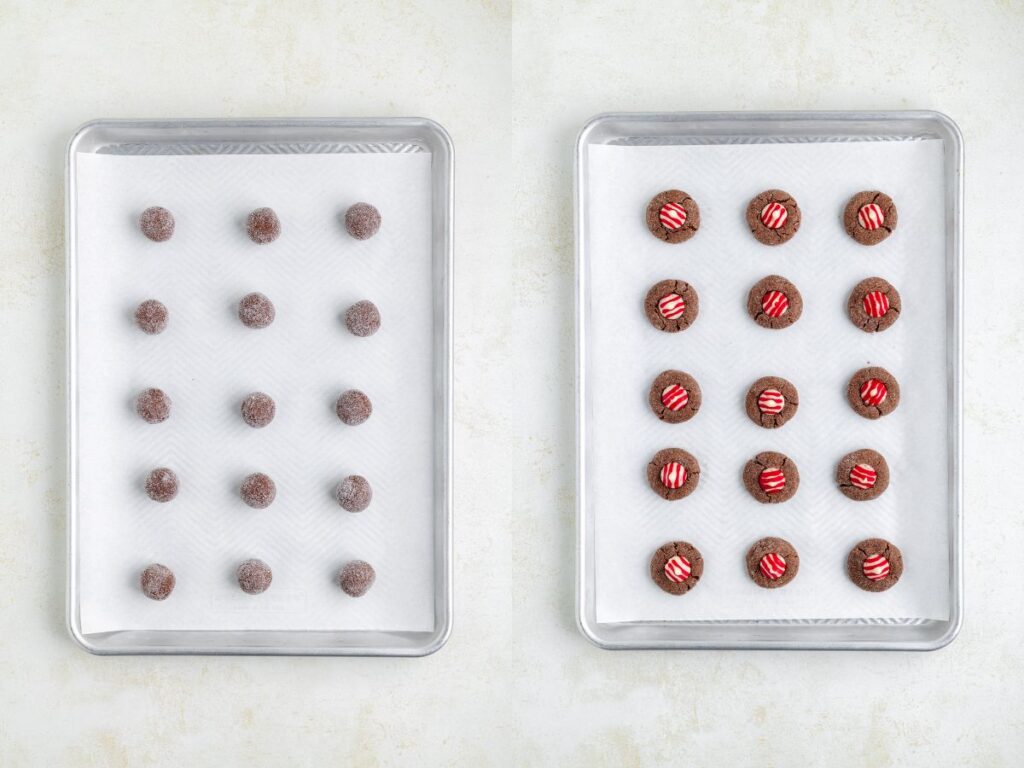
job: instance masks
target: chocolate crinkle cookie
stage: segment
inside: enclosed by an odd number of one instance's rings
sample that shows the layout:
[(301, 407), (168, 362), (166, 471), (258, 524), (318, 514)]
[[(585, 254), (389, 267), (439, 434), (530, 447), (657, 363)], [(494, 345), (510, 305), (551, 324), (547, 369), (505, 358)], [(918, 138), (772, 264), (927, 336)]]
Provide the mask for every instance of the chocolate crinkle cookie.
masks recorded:
[(886, 330), (898, 319), (902, 308), (900, 294), (889, 282), (879, 277), (869, 277), (857, 284), (851, 293), (848, 302), (848, 313), (851, 320), (857, 327), (867, 332), (878, 332)]
[(696, 458), (686, 451), (678, 448), (667, 448), (658, 452), (649, 463), (647, 469), (647, 479), (652, 490), (664, 499), (672, 501), (684, 498), (695, 490), (699, 482), (700, 466)]
[(843, 216), (844, 228), (851, 237), (859, 243), (865, 245), (875, 245), (886, 239), (896, 228), (898, 217), (896, 206), (889, 196), (879, 191), (861, 191), (850, 199), (845, 208)]
[(154, 299), (141, 302), (134, 313), (135, 324), (145, 333), (149, 335), (159, 334), (165, 330), (168, 322), (168, 311), (165, 305)]
[(243, 297), (239, 303), (238, 310), (238, 316), (242, 323), (250, 328), (257, 329), (265, 328), (274, 322), (276, 311), (273, 303), (267, 296), (258, 292), (252, 292)]
[(785, 502), (794, 496), (799, 486), (800, 478), (796, 463), (783, 454), (775, 452), (762, 452), (746, 463), (743, 473), (743, 483), (750, 494), (758, 501), (765, 504)]
[(378, 309), (372, 301), (366, 300), (361, 300), (349, 307), (345, 314), (345, 325), (353, 335), (360, 337), (371, 336), (377, 332), (381, 325), (381, 317)]
[(799, 556), (793, 545), (784, 539), (776, 537), (766, 537), (755, 542), (747, 553), (746, 562), (748, 574), (757, 585), (769, 589), (782, 587), (791, 582), (797, 575), (799, 568)]
[(271, 424), (276, 414), (276, 404), (270, 396), (262, 392), (253, 392), (244, 399), (241, 405), (241, 415), (246, 424), (254, 428), (261, 428)]
[(336, 412), (339, 419), (347, 425), (353, 426), (361, 424), (367, 420), (372, 414), (372, 404), (367, 395), (358, 390), (347, 390), (340, 395), (336, 403)]
[(871, 500), (880, 496), (888, 487), (890, 475), (889, 467), (884, 457), (876, 451), (869, 449), (861, 449), (850, 453), (843, 457), (837, 465), (836, 478), (839, 489), (848, 498), (858, 501)]
[(276, 497), (276, 486), (272, 479), (264, 473), (254, 473), (247, 476), (243, 481), (240, 487), (240, 496), (247, 505), (253, 508), (262, 509), (271, 505)]
[(365, 240), (370, 238), (378, 232), (381, 224), (381, 214), (375, 206), (364, 202), (359, 202), (349, 207), (345, 214), (344, 219), (346, 231), (354, 238), (358, 240)]
[(371, 485), (365, 477), (358, 475), (352, 475), (344, 478), (338, 485), (335, 492), (336, 499), (341, 507), (350, 512), (360, 512), (368, 508), (372, 500), (373, 495)]
[(748, 313), (757, 324), (769, 329), (782, 329), (793, 325), (802, 315), (802, 297), (796, 286), (784, 277), (777, 275), (769, 275), (756, 283), (751, 289), (748, 295)]
[(138, 395), (135, 402), (135, 409), (138, 415), (147, 422), (152, 424), (161, 423), (169, 418), (172, 404), (170, 397), (162, 390), (158, 388), (148, 388)]
[(141, 590), (145, 596), (153, 600), (161, 601), (167, 599), (174, 589), (176, 582), (174, 573), (165, 565), (155, 563), (148, 566), (141, 572), (139, 581)]
[(746, 215), (747, 222), (751, 232), (758, 241), (766, 245), (779, 245), (791, 239), (799, 229), (801, 221), (801, 213), (796, 201), (786, 192), (776, 189), (770, 189), (759, 194), (750, 201)]
[(646, 221), (648, 228), (653, 235), (664, 242), (672, 244), (683, 242), (694, 236), (700, 225), (700, 210), (698, 204), (685, 192), (673, 189), (661, 192), (650, 201), (646, 210)]
[(338, 583), (342, 590), (351, 597), (361, 597), (371, 588), (375, 580), (375, 571), (369, 563), (361, 560), (356, 560), (345, 564), (338, 573)]
[(644, 303), (644, 310), (651, 324), (657, 329), (668, 332), (676, 332), (687, 329), (696, 319), (699, 313), (699, 299), (696, 290), (689, 284), (683, 280), (668, 279), (659, 282), (652, 286), (646, 295)]
[(850, 379), (847, 390), (847, 397), (851, 406), (858, 414), (870, 419), (876, 419), (892, 412), (898, 406), (900, 399), (900, 389), (895, 377), (882, 367), (873, 366), (859, 369)]
[(281, 235), (281, 223), (275, 211), (267, 206), (253, 210), (247, 217), (246, 224), (247, 234), (254, 243), (261, 244), (267, 244), (276, 240)]
[(781, 427), (795, 415), (799, 404), (798, 392), (794, 385), (784, 378), (773, 376), (761, 377), (750, 386), (745, 399), (745, 409), (748, 416), (754, 423), (768, 429)]
[(668, 423), (680, 423), (690, 420), (698, 411), (701, 404), (701, 390), (698, 383), (690, 374), (675, 370), (666, 370), (657, 376), (650, 389), (648, 398), (651, 409), (658, 418)]
[(650, 562), (650, 575), (655, 584), (664, 591), (673, 595), (685, 594), (695, 587), (703, 574), (703, 559), (699, 550), (687, 541), (676, 541), (667, 543), (654, 552)]
[(140, 230), (149, 239), (155, 242), (165, 242), (173, 236), (175, 227), (175, 220), (170, 211), (163, 207), (155, 206), (144, 210), (140, 216), (139, 223)]
[(165, 503), (174, 499), (178, 492), (178, 478), (170, 468), (162, 467), (152, 470), (147, 476), (145, 482), (145, 490), (150, 499), (158, 502)]
[(236, 577), (240, 588), (248, 594), (259, 594), (265, 592), (271, 585), (273, 577), (271, 568), (263, 561), (259, 559), (248, 559), (239, 564), (236, 570)]
[(859, 542), (849, 553), (847, 561), (847, 572), (852, 582), (865, 591), (876, 592), (885, 591), (895, 585), (902, 575), (904, 568), (902, 554), (898, 547), (885, 539), (871, 538)]

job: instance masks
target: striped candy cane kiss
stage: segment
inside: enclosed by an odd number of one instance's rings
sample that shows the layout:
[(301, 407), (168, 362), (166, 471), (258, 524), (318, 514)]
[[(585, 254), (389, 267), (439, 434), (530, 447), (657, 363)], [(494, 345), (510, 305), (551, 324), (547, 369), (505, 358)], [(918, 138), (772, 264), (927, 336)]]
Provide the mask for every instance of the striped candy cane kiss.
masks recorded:
[(775, 580), (781, 577), (786, 572), (786, 561), (780, 554), (772, 552), (762, 557), (759, 564), (759, 568), (762, 574), (768, 579)]
[(872, 291), (865, 295), (863, 301), (863, 307), (866, 314), (873, 318), (879, 318), (885, 315), (889, 309), (889, 301), (887, 295), (880, 291)]
[(689, 577), (691, 573), (691, 564), (686, 558), (676, 555), (669, 559), (664, 566), (664, 572), (669, 581), (680, 583), (686, 581)]
[(788, 311), (789, 305), (787, 296), (783, 292), (772, 290), (762, 296), (762, 309), (769, 317), (776, 318), (781, 316)]
[(687, 472), (685, 467), (681, 464), (677, 462), (669, 462), (662, 467), (660, 474), (661, 483), (666, 487), (670, 489), (676, 489), (680, 488), (685, 484), (687, 477)]
[(870, 580), (877, 581), (884, 579), (890, 574), (890, 566), (889, 562), (884, 556), (878, 555), (871, 555), (864, 560), (862, 568), (864, 576)]
[(887, 394), (887, 386), (881, 381), (874, 378), (870, 378), (861, 385), (859, 392), (860, 397), (863, 403), (868, 406), (878, 406), (886, 400)]
[(668, 202), (663, 205), (659, 212), (659, 219), (663, 227), (670, 231), (678, 230), (684, 226), (687, 216), (685, 209), (680, 204), (673, 202)]
[(782, 227), (786, 222), (788, 218), (788, 211), (784, 206), (777, 202), (773, 202), (765, 205), (760, 214), (760, 220), (763, 225), (770, 229), (777, 229)]
[(689, 394), (686, 389), (676, 384), (671, 384), (662, 391), (661, 398), (662, 404), (671, 411), (679, 411), (687, 406), (689, 399)]
[(769, 467), (761, 472), (758, 479), (759, 486), (764, 493), (769, 494), (779, 493), (785, 489), (786, 485), (785, 477), (781, 469), (774, 467)]
[(680, 294), (670, 293), (659, 300), (658, 307), (660, 314), (667, 319), (676, 319), (680, 317), (685, 313), (686, 305)]
[(885, 218), (882, 210), (880, 206), (874, 203), (870, 203), (861, 207), (858, 212), (858, 221), (860, 226), (868, 230), (875, 230), (882, 226)]
[(785, 398), (779, 390), (775, 389), (766, 389), (759, 394), (758, 401), (758, 408), (761, 413), (773, 415), (781, 413), (785, 406)]
[(874, 487), (877, 479), (877, 472), (872, 466), (863, 463), (855, 465), (850, 473), (850, 483), (857, 488), (865, 490), (869, 490)]

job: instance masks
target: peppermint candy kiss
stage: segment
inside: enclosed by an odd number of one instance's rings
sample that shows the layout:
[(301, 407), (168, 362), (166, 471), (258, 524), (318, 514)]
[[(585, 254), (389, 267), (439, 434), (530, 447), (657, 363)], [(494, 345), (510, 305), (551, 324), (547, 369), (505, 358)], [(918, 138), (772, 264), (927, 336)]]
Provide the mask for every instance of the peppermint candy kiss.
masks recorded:
[(876, 318), (882, 317), (888, 312), (890, 307), (888, 298), (886, 294), (880, 291), (875, 291), (865, 294), (863, 301), (863, 307), (865, 312), (869, 317)]
[(878, 379), (870, 378), (862, 384), (859, 390), (859, 394), (862, 401), (866, 406), (877, 406), (883, 403), (886, 399), (888, 393), (886, 385)]
[(670, 293), (660, 299), (658, 305), (658, 309), (660, 314), (667, 319), (676, 319), (680, 317), (685, 313), (686, 305), (680, 294)]
[(865, 577), (873, 581), (879, 581), (886, 578), (890, 572), (890, 565), (888, 561), (884, 556), (878, 555), (871, 555), (864, 560), (863, 565), (863, 573)]
[(691, 564), (686, 558), (676, 555), (669, 559), (664, 566), (664, 572), (669, 581), (680, 583), (685, 581), (690, 577), (691, 571)]
[(680, 204), (673, 202), (668, 202), (663, 205), (659, 212), (659, 218), (660, 222), (664, 228), (670, 231), (678, 230), (684, 226), (687, 216), (685, 209)]
[(758, 478), (758, 483), (762, 491), (767, 494), (773, 494), (781, 492), (785, 489), (786, 483), (785, 477), (781, 469), (774, 467), (769, 467), (761, 472)]
[(687, 472), (685, 467), (681, 464), (677, 462), (669, 462), (662, 467), (660, 474), (661, 483), (666, 487), (670, 489), (676, 489), (680, 488), (685, 484), (687, 477)]
[(870, 203), (861, 207), (858, 212), (858, 222), (863, 229), (872, 230), (876, 230), (884, 224), (885, 216), (880, 206), (874, 203)]
[(770, 229), (779, 229), (785, 224), (788, 218), (788, 211), (784, 206), (777, 202), (773, 202), (765, 205), (760, 214), (760, 220), (763, 225)]
[(780, 317), (788, 311), (789, 305), (787, 296), (782, 292), (773, 290), (766, 293), (762, 298), (761, 306), (764, 313), (770, 317), (775, 318)]
[(761, 413), (772, 415), (781, 413), (785, 406), (785, 399), (780, 390), (774, 389), (766, 389), (759, 394), (758, 401), (758, 408)]
[(662, 404), (671, 411), (679, 411), (687, 406), (689, 399), (689, 394), (686, 389), (676, 384), (672, 384), (663, 390), (661, 397)]
[(769, 553), (762, 557), (759, 564), (760, 572), (768, 579), (775, 580), (781, 577), (786, 571), (786, 561), (782, 556), (776, 553)]
[(867, 464), (862, 463), (854, 466), (850, 473), (850, 481), (853, 486), (863, 490), (869, 490), (874, 487), (877, 479), (877, 472), (873, 467)]

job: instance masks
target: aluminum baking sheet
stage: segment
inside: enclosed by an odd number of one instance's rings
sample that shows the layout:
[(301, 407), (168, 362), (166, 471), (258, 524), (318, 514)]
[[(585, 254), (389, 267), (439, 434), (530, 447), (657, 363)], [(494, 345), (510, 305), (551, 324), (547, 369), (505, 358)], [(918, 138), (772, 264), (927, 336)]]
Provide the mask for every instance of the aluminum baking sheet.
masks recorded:
[[(954, 123), (935, 112), (889, 113), (664, 114), (600, 116), (583, 128), (577, 148), (578, 550), (578, 613), (582, 632), (606, 648), (937, 648), (953, 639), (961, 622), (960, 357), (962, 142)], [(890, 189), (900, 206), (901, 226), (887, 243), (869, 249), (852, 242), (841, 229), (841, 207), (853, 192), (868, 188)], [(845, 556), (854, 542), (873, 536), (889, 538), (903, 549), (907, 569), (899, 585), (883, 594), (862, 593), (844, 577)], [(746, 291), (760, 276), (781, 273), (801, 287), (806, 308), (800, 323), (785, 332), (767, 332), (750, 322), (744, 309)], [(770, 186), (795, 195), (805, 216), (801, 230), (791, 243), (772, 249), (753, 241), (742, 219), (747, 200)], [(889, 278), (904, 295), (904, 315), (886, 334), (863, 334), (845, 318), (845, 299), (855, 282), (874, 273)], [(639, 306), (648, 286), (669, 276), (693, 282), (701, 297), (701, 316), (693, 328), (672, 336), (651, 330)], [(781, 450), (798, 462), (802, 488), (787, 504), (764, 507), (748, 497), (738, 477), (746, 459), (763, 450)], [(887, 493), (874, 503), (852, 503), (836, 491), (832, 478), (838, 457), (860, 447), (876, 447), (889, 457), (894, 479)], [(685, 189), (702, 205), (702, 229), (691, 242), (663, 245), (646, 232), (642, 213), (653, 194), (670, 187)], [(904, 385), (902, 408), (882, 421), (870, 422), (854, 415), (844, 401), (845, 382), (856, 369), (871, 364), (886, 365)], [(644, 404), (650, 380), (664, 368), (679, 368), (695, 374), (705, 394), (700, 414), (679, 426), (658, 422)], [(664, 594), (648, 579), (647, 562), (657, 546), (674, 539), (690, 540), (704, 552), (705, 574), (697, 589), (683, 598)], [(652, 453), (669, 445), (687, 448), (702, 461), (701, 487), (687, 500), (666, 503), (647, 490), (643, 470)], [(801, 392), (800, 412), (785, 428), (769, 431), (749, 423), (741, 405), (748, 384), (763, 374), (787, 376)], [(743, 573), (743, 555), (754, 539), (781, 534), (801, 553), (801, 576), (784, 590), (761, 591)]]
[[(424, 655), (443, 645), (451, 626), (451, 143), (443, 129), (426, 119), (102, 122), (85, 125), (72, 139), (68, 155), (69, 483), (69, 627), (80, 645), (95, 653), (234, 653)], [(385, 223), (378, 235), (360, 243), (343, 232), (338, 216), (357, 199), (381, 207)], [(273, 325), (258, 332), (241, 327), (231, 307), (251, 289), (271, 295), (279, 314)], [(170, 421), (148, 426), (131, 413), (131, 397), (144, 386), (163, 386), (176, 402)], [(350, 472), (370, 477), (375, 501), (359, 515), (342, 511), (330, 496), (333, 484)], [(363, 599), (348, 598), (331, 580), (339, 565), (357, 557), (375, 564), (378, 581)], [(153, 560), (173, 566), (179, 583), (170, 599), (157, 603), (140, 596), (136, 582), (139, 568)], [(346, 388), (364, 388), (375, 402), (374, 416), (363, 426), (345, 428), (331, 412), (333, 399)], [(359, 298), (371, 298), (382, 309), (383, 329), (370, 339), (357, 339), (346, 332), (339, 315)], [(142, 207), (162, 203), (177, 213), (178, 229), (169, 243), (149, 243), (133, 223)], [(258, 598), (242, 594), (231, 577), (236, 562), (259, 556), (274, 567), (274, 585)], [(240, 224), (249, 209), (270, 204), (281, 215), (283, 235), (270, 246), (254, 246)], [(278, 498), (267, 510), (251, 511), (237, 497), (238, 480), (256, 469), (268, 472), (278, 484)], [(246, 391), (268, 390), (278, 402), (278, 417), (262, 431), (242, 425), (236, 407)], [(158, 506), (143, 494), (140, 481), (152, 464), (176, 468), (183, 488), (173, 503)], [(138, 300), (160, 297), (172, 311), (168, 331), (148, 338), (132, 327), (131, 312)]]

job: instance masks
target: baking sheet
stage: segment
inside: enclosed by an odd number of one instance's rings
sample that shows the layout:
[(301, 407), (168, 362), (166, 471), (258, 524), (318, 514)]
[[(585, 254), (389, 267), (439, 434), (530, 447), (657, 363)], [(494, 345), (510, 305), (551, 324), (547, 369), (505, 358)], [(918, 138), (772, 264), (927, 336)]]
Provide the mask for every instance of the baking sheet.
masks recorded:
[[(590, 146), (585, 189), (588, 296), (584, 329), (588, 336), (588, 499), (595, 528), (596, 616), (598, 622), (839, 619), (900, 620), (949, 618), (949, 415), (943, 147), (940, 140), (649, 146)], [(881, 595), (860, 591), (845, 576), (845, 556), (856, 541), (873, 536), (889, 538), (903, 550), (907, 570), (897, 586)], [(775, 186), (794, 194), (804, 214), (800, 231), (790, 243), (770, 249), (754, 240), (743, 221), (746, 204), (756, 193)], [(884, 244), (865, 249), (842, 230), (841, 213), (848, 197), (866, 187), (886, 190), (899, 205), (900, 227)], [(652, 283), (671, 277), (689, 280), (700, 293), (702, 315), (688, 331), (671, 335), (653, 330), (642, 313), (642, 298)], [(774, 332), (759, 328), (745, 312), (746, 293), (757, 279), (773, 272), (793, 279), (804, 297), (804, 317), (790, 329)], [(686, 190), (701, 204), (701, 231), (680, 246), (663, 244), (648, 233), (642, 216), (650, 196), (672, 186)], [(781, 450), (798, 463), (801, 487), (793, 499), (781, 505), (759, 505), (744, 489), (739, 476), (746, 460), (762, 450)], [(845, 308), (850, 289), (862, 278), (878, 274), (900, 289), (904, 310), (899, 322), (882, 334), (865, 334), (850, 323)], [(662, 592), (649, 580), (648, 563), (655, 548), (675, 538), (692, 541), (704, 553), (705, 574), (698, 588), (681, 599)], [(692, 372), (703, 388), (703, 406), (697, 417), (680, 426), (661, 423), (651, 414), (645, 400), (651, 380), (666, 367)], [(843, 454), (861, 447), (874, 447), (887, 457), (894, 478), (879, 500), (857, 503), (840, 495), (833, 480), (835, 464)], [(772, 373), (792, 380), (801, 394), (798, 415), (781, 430), (762, 430), (746, 418), (742, 399), (753, 380)], [(901, 383), (901, 405), (895, 413), (876, 422), (857, 417), (845, 400), (846, 382), (855, 370), (871, 363), (887, 367)], [(703, 465), (700, 487), (688, 499), (666, 503), (646, 485), (645, 466), (655, 451), (670, 445), (691, 450)], [(767, 534), (788, 538), (801, 554), (801, 573), (786, 589), (766, 591), (750, 582), (743, 560), (750, 543)]]

